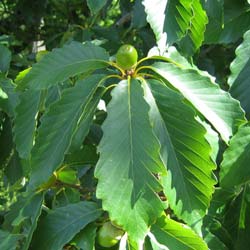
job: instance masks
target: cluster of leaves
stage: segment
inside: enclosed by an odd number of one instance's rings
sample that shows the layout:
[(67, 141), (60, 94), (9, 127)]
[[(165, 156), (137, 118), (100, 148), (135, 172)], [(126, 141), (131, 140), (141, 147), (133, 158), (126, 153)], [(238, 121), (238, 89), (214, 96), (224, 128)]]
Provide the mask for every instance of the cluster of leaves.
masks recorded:
[[(28, 14), (20, 15), (25, 19), (15, 23), (10, 21), (17, 15), (21, 5), (29, 5), (27, 1), (13, 1), (3, 0), (0, 6), (3, 21), (0, 49), (0, 201), (0, 250), (22, 249), (51, 250), (73, 249), (102, 250), (103, 246), (97, 235), (105, 229), (101, 226), (110, 220), (116, 227), (121, 238), (112, 241), (115, 245), (109, 249), (128, 250), (188, 249), (201, 250), (244, 249), (249, 244), (250, 224), (250, 170), (248, 164), (250, 152), (249, 100), (250, 18), (248, 1), (223, 0), (123, 1), (46, 1), (29, 28)], [(141, 58), (133, 70), (123, 70), (113, 60), (115, 52), (123, 42), (135, 44)], [(30, 35), (34, 30), (35, 40), (42, 39), (47, 48), (60, 47), (49, 51), (34, 54)], [(22, 25), (23, 40), (15, 30), (7, 31), (7, 25)], [(25, 58), (25, 64), (18, 61), (15, 53)], [(15, 50), (17, 40), (21, 49)]]

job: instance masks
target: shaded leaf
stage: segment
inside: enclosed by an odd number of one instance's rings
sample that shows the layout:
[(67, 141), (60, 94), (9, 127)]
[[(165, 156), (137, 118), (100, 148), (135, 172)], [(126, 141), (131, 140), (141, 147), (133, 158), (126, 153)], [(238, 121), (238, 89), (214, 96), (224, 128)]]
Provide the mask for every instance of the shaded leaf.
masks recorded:
[(131, 26), (138, 29), (142, 28), (147, 25), (146, 16), (145, 12), (144, 7), (141, 0), (136, 0), (133, 8), (132, 15)]
[(151, 95), (149, 88), (145, 85), (146, 98), (151, 108), (150, 113), (151, 121), (154, 127), (157, 136), (161, 144), (161, 155), (168, 172), (166, 176), (161, 177), (165, 193), (171, 208), (177, 216), (190, 224), (197, 223), (205, 214), (210, 202), (214, 188), (215, 181), (212, 170), (216, 168), (215, 164), (210, 160), (210, 147), (205, 138), (206, 131), (202, 125), (196, 120), (194, 111), (184, 103), (184, 98), (178, 93), (170, 89), (159, 81), (153, 80), (146, 80), (152, 91)]
[(230, 234), (232, 238), (232, 242), (234, 243), (234, 249), (241, 250), (245, 250), (247, 245), (248, 247), (250, 243), (249, 232), (250, 234), (250, 226), (249, 222), (250, 218), (250, 198), (249, 200), (250, 189), (249, 184), (245, 184), (247, 185), (244, 185), (241, 193), (234, 199), (232, 201), (226, 212), (225, 216), (223, 220), (224, 227), (227, 229)]
[(224, 19), (224, 0), (212, 0), (206, 1), (208, 0), (201, 0), (202, 4), (207, 14), (208, 18), (208, 23), (206, 27), (205, 35), (205, 39), (204, 43), (208, 44), (216, 42), (219, 39), (223, 25)]
[(250, 79), (250, 31), (247, 31), (244, 36), (244, 40), (236, 50), (236, 57), (230, 66), (231, 71), (231, 75), (229, 77), (228, 82), (230, 86), (230, 92), (234, 98), (238, 99), (240, 102), (242, 106), (247, 113), (249, 118), (250, 112), (250, 103), (249, 99), (250, 93), (249, 83)]
[(94, 224), (90, 224), (88, 225), (76, 235), (72, 241), (80, 250), (95, 250), (95, 244), (96, 232), (97, 228)]
[(69, 151), (72, 152), (80, 149), (81, 145), (82, 145), (83, 141), (87, 135), (91, 126), (97, 106), (105, 90), (104, 88), (99, 88), (94, 95), (84, 110), (82, 114), (79, 123), (78, 121), (78, 126), (73, 136), (73, 137)]
[(5, 216), (4, 227), (10, 230), (17, 231), (21, 233), (24, 238), (22, 239), (21, 248), (23, 250), (29, 249), (29, 245), (35, 229), (36, 229), (38, 217), (40, 216), (42, 207), (43, 198), (44, 194), (41, 192), (36, 194), (26, 193), (19, 197), (17, 202), (13, 204), (9, 213)]
[(8, 157), (10, 156), (13, 145), (12, 138), (12, 132), (11, 119), (6, 115), (0, 127), (0, 153), (1, 151), (0, 158), (0, 169), (4, 167), (4, 164)]
[(250, 17), (249, 6), (247, 2), (246, 1), (230, 0), (224, 0), (224, 20), (223, 27), (218, 41), (217, 39), (213, 42), (217, 43), (221, 43), (226, 44), (235, 42), (240, 38), (241, 38), (246, 31), (250, 29)]
[(13, 149), (8, 159), (4, 170), (4, 174), (5, 174), (10, 184), (14, 184), (23, 177), (23, 171), (20, 159), (18, 156), (18, 153)]
[(16, 148), (21, 158), (28, 158), (31, 150), (33, 146), (33, 142), (36, 123), (36, 115), (38, 111), (39, 104), (40, 98), (40, 91), (29, 90), (19, 95), (19, 101), (20, 101), (15, 110), (14, 126), (13, 130), (14, 134), (14, 139), (16, 146)]
[(218, 131), (225, 142), (228, 142), (229, 138), (237, 131), (238, 126), (245, 121), (244, 113), (239, 104), (239, 102), (234, 99), (226, 92), (221, 89), (216, 83), (212, 82), (212, 79), (200, 73), (199, 71), (190, 69), (183, 69), (169, 63), (163, 63), (159, 62), (154, 64), (150, 68), (164, 78), (167, 82), (180, 91), (183, 95), (214, 127)]
[(250, 156), (250, 125), (248, 124), (245, 126), (241, 127), (235, 136), (230, 140), (230, 144), (223, 156), (223, 160), (220, 167), (220, 183), (222, 187), (232, 187), (236, 185), (241, 185), (250, 180), (250, 170), (249, 166)]
[(87, 0), (87, 4), (92, 14), (96, 14), (104, 7), (107, 2), (107, 0)]
[(12, 234), (6, 231), (4, 231), (0, 229), (0, 249), (3, 250), (16, 250), (16, 249), (18, 245), (18, 239), (19, 241), (22, 237), (22, 235), (14, 234)]
[(96, 152), (96, 147), (92, 145), (84, 145), (79, 151), (79, 149), (76, 151), (68, 153), (65, 156), (64, 163), (70, 166), (74, 166), (89, 165), (95, 165), (97, 161), (98, 157), (98, 156)]
[(7, 96), (7, 98), (2, 99), (1, 97), (0, 100), (0, 109), (4, 110), (9, 116), (13, 117), (15, 108), (17, 106), (19, 98), (17, 92), (15, 92), (15, 86), (10, 79), (0, 76), (0, 86), (4, 92)]
[(72, 43), (63, 47), (64, 48), (55, 49), (50, 53), (46, 54), (38, 63), (34, 64), (32, 68), (29, 72), (19, 84), (17, 88), (22, 88), (29, 87), (33, 89), (44, 89), (63, 81), (72, 76), (76, 75), (80, 73), (85, 73), (92, 70), (92, 71), (101, 68), (108, 66), (103, 60), (108, 60), (108, 55), (105, 50), (99, 47), (95, 46), (90, 43), (87, 43), (83, 45), (81, 43), (73, 42)]
[(4, 73), (8, 71), (10, 65), (11, 57), (11, 53), (8, 48), (0, 44), (0, 72), (4, 72)]
[(67, 89), (62, 94), (61, 99), (51, 105), (49, 109), (41, 119), (41, 124), (38, 130), (38, 134), (35, 145), (32, 151), (31, 160), (31, 165), (32, 169), (29, 186), (31, 188), (36, 188), (41, 184), (47, 181), (54, 171), (59, 167), (63, 160), (65, 153), (69, 147), (72, 139), (73, 133), (77, 126), (79, 120), (85, 109), (91, 101), (95, 92), (100, 84), (100, 81), (103, 75), (93, 75), (77, 82), (75, 86)]
[(64, 207), (61, 207), (50, 211), (46, 217), (42, 218), (38, 225), (38, 226), (31, 244), (31, 249), (38, 250), (61, 250), (63, 246), (71, 240), (79, 231), (87, 226), (91, 222), (97, 219), (101, 214), (101, 209), (98, 208), (95, 203), (91, 202), (78, 202), (80, 203), (70, 204)]
[(209, 248), (209, 249), (224, 250), (228, 250), (228, 249), (224, 243), (217, 237), (215, 235), (208, 231), (206, 231), (203, 237), (205, 242), (206, 242)]
[(162, 216), (162, 217), (158, 219), (156, 223), (151, 227), (151, 234), (148, 235), (151, 236), (151, 240), (155, 240), (160, 244), (167, 247), (168, 248), (163, 248), (161, 249), (178, 250), (207, 250), (208, 248), (205, 242), (188, 227), (183, 224), (180, 223), (166, 217), (167, 216)]
[(149, 121), (148, 114), (149, 108), (143, 97), (143, 92), (139, 82), (134, 79), (121, 81), (117, 87), (112, 92), (112, 98), (107, 108), (108, 116), (102, 127), (104, 134), (98, 149), (100, 153), (100, 158), (96, 166), (95, 175), (98, 179), (97, 192), (97, 197), (103, 200), (103, 209), (108, 211), (111, 219), (127, 231), (131, 241), (137, 244), (141, 244), (147, 232), (148, 228), (161, 213), (164, 207), (156, 192), (161, 190), (161, 186), (153, 174), (154, 173), (166, 173), (159, 155), (160, 147), (159, 143), (154, 135)]

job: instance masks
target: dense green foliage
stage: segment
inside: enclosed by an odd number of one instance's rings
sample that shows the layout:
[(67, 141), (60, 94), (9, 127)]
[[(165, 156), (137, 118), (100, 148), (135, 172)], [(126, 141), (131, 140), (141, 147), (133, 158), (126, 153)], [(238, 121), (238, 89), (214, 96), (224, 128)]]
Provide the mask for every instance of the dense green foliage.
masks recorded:
[[(250, 1), (227, 0), (161, 0), (157, 1), (147, 0), (59, 0), (36, 1), (20, 0), (2, 0), (0, 4), (0, 219), (0, 250), (7, 250), (166, 250), (245, 250), (250, 244), (250, 130), (249, 124), (250, 112)], [(138, 52), (133, 51), (132, 57), (115, 52), (124, 44), (132, 44)]]

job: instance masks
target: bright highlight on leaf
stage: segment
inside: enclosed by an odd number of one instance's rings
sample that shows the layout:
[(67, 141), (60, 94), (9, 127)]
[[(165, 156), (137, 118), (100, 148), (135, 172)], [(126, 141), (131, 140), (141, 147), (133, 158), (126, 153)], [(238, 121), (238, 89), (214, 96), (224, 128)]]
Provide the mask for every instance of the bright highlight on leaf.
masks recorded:
[(163, 216), (157, 220), (155, 224), (151, 227), (151, 231), (149, 235), (151, 237), (151, 241), (155, 242), (155, 239), (157, 243), (167, 247), (167, 249), (172, 250), (207, 250), (208, 248), (205, 242), (189, 228), (186, 226), (164, 216)]
[(178, 43), (183, 53), (189, 55), (193, 55), (197, 49), (201, 46), (204, 39), (204, 34), (207, 22), (208, 22), (206, 13), (203, 9), (201, 4), (199, 0), (190, 0), (192, 1), (180, 0), (162, 1), (160, 0), (156, 1), (144, 0), (143, 4), (145, 7), (145, 11), (147, 15), (147, 20), (155, 34), (158, 47), (160, 51), (164, 52), (164, 46), (168, 45), (172, 45), (174, 43)]
[(154, 123), (154, 131), (158, 138), (161, 144), (161, 156), (168, 172), (167, 175), (162, 177), (164, 191), (170, 206), (178, 217), (191, 225), (198, 222), (205, 214), (210, 202), (214, 188), (215, 180), (212, 172), (216, 167), (210, 157), (211, 148), (205, 139), (205, 130), (203, 126), (195, 120), (195, 113), (193, 109), (185, 104), (184, 98), (178, 93), (172, 90), (159, 81), (148, 79), (145, 84), (146, 99), (150, 106), (150, 118), (153, 125)]
[(169, 63), (164, 63), (160, 62), (156, 63), (149, 67), (151, 69), (162, 77), (170, 84), (175, 88), (179, 90), (183, 95), (215, 128), (218, 131), (225, 142), (228, 142), (230, 137), (235, 133), (239, 125), (245, 122), (244, 113), (240, 106), (238, 102), (234, 99), (226, 92), (219, 88), (217, 84), (211, 81), (211, 78), (200, 74), (197, 70), (187, 69), (183, 69)]

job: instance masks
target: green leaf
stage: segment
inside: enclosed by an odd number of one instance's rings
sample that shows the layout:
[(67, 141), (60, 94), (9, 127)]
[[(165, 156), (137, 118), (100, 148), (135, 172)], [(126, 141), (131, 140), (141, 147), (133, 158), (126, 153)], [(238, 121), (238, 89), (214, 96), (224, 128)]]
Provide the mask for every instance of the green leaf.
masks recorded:
[(4, 73), (8, 71), (10, 65), (11, 57), (11, 53), (8, 48), (7, 48), (4, 46), (0, 44), (0, 72), (4, 72)]
[[(191, 0), (193, 1), (188, 1), (189, 6), (188, 7), (187, 6), (185, 11), (182, 15), (182, 17), (186, 15), (188, 15), (189, 16), (188, 27), (186, 28), (185, 35), (180, 41), (179, 43), (178, 43), (183, 53), (187, 55), (193, 55), (202, 44), (202, 43), (204, 39), (204, 34), (206, 29), (206, 25), (208, 22), (207, 16), (205, 11), (204, 11), (200, 2), (200, 0)], [(186, 1), (182, 1), (186, 3), (188, 2)], [(181, 22), (181, 19), (178, 21)]]
[(145, 12), (144, 7), (141, 0), (136, 0), (134, 5), (133, 8), (132, 15), (131, 26), (134, 28), (138, 29), (138, 30), (146, 26), (147, 25), (146, 16)]
[(76, 246), (82, 250), (95, 250), (95, 244), (96, 232), (97, 228), (94, 224), (90, 224), (88, 225), (76, 235), (72, 241)]
[(103, 75), (94, 75), (77, 82), (75, 86), (67, 89), (62, 94), (61, 99), (52, 104), (41, 120), (41, 124), (38, 130), (38, 134), (35, 145), (32, 151), (31, 160), (31, 165), (32, 169), (29, 186), (31, 188), (36, 188), (41, 184), (47, 181), (54, 171), (59, 167), (63, 160), (65, 152), (66, 152), (70, 145), (74, 131), (77, 127), (78, 122), (82, 115), (85, 109), (92, 100), (93, 96), (101, 82)]
[(4, 224), (4, 228), (22, 233), (22, 236), (25, 238), (22, 240), (21, 249), (26, 250), (30, 247), (29, 246), (34, 230), (36, 229), (38, 217), (40, 216), (41, 212), (43, 199), (44, 195), (43, 192), (34, 194), (26, 193), (19, 197), (17, 202), (13, 204), (9, 213), (5, 217)]
[(40, 91), (35, 90), (29, 90), (19, 95), (19, 99), (20, 101), (15, 110), (14, 125), (13, 131), (14, 133), (14, 139), (18, 153), (21, 158), (28, 158), (33, 145), (34, 134), (36, 125), (36, 116), (38, 111), (40, 98)]
[(146, 235), (148, 228), (161, 213), (164, 208), (163, 204), (156, 193), (162, 189), (160, 184), (153, 174), (166, 172), (159, 155), (160, 147), (159, 143), (154, 135), (149, 121), (148, 114), (149, 108), (143, 97), (143, 91), (138, 81), (134, 79), (121, 81), (118, 85), (112, 92), (112, 99), (107, 108), (108, 116), (102, 127), (104, 135), (99, 146), (100, 157), (95, 170), (95, 175), (98, 179), (97, 192), (97, 197), (103, 200), (103, 209), (109, 212), (110, 218), (123, 228), (128, 234), (132, 242), (136, 242), (140, 245)]
[(249, 83), (250, 77), (250, 31), (247, 31), (244, 36), (244, 40), (243, 41), (236, 50), (236, 57), (230, 66), (231, 71), (231, 75), (229, 77), (228, 82), (230, 86), (230, 92), (233, 97), (239, 100), (242, 106), (247, 113), (249, 118), (250, 112), (250, 103), (249, 99), (250, 93)]
[(83, 202), (85, 201), (73, 204), (66, 205), (68, 206), (58, 208), (50, 211), (46, 217), (42, 218), (38, 225), (38, 226), (31, 244), (33, 250), (61, 250), (65, 244), (69, 242), (79, 231), (87, 226), (91, 222), (97, 219), (101, 214), (101, 209), (98, 208), (95, 203), (91, 202)]
[(166, 43), (167, 35), (164, 31), (164, 30), (165, 10), (167, 5), (167, 0), (156, 1), (144, 0), (142, 2), (143, 6), (144, 5), (148, 23), (149, 23), (155, 35), (157, 44), (160, 49), (160, 50), (164, 51)]
[(0, 98), (3, 99), (7, 99), (8, 97), (8, 95), (3, 91), (1, 87), (0, 88)]
[(212, 160), (216, 163), (217, 157), (219, 153), (220, 147), (220, 142), (218, 133), (213, 130), (210, 124), (208, 124), (205, 120), (201, 120), (200, 117), (196, 117), (196, 120), (201, 123), (204, 128), (206, 129), (206, 133), (205, 136), (206, 140), (207, 140), (211, 147), (211, 156)]
[(244, 113), (239, 104), (239, 102), (234, 99), (226, 92), (221, 89), (217, 84), (212, 81), (212, 78), (206, 76), (200, 73), (199, 71), (190, 69), (183, 69), (172, 64), (159, 62), (152, 65), (150, 68), (166, 80), (172, 86), (180, 91), (183, 95), (214, 127), (218, 131), (225, 142), (228, 142), (230, 137), (237, 131), (238, 126), (245, 121)]
[(21, 181), (21, 179), (24, 175), (23, 170), (20, 159), (18, 156), (18, 153), (13, 149), (10, 154), (5, 166), (4, 173), (7, 178), (9, 182), (9, 184), (15, 184), (18, 180)]
[(96, 14), (104, 7), (107, 2), (107, 0), (87, 0), (87, 4), (92, 14), (92, 15)]
[(29, 72), (19, 84), (17, 88), (22, 88), (29, 87), (32, 89), (44, 89), (63, 81), (72, 76), (101, 68), (108, 66), (106, 62), (108, 59), (108, 55), (105, 50), (99, 47), (95, 46), (90, 43), (87, 43), (83, 45), (81, 43), (73, 42), (72, 43), (63, 47), (64, 48), (55, 49), (50, 53), (46, 54), (38, 63), (34, 64), (32, 68)]
[(160, 81), (152, 80), (146, 80), (152, 90), (152, 94), (147, 86), (145, 86), (146, 98), (151, 107), (150, 114), (151, 121), (154, 127), (157, 136), (161, 144), (161, 155), (168, 172), (166, 176), (161, 177), (165, 193), (171, 208), (177, 216), (191, 225), (198, 222), (204, 216), (209, 204), (214, 188), (215, 181), (213, 175), (212, 170), (216, 168), (215, 164), (210, 160), (210, 147), (205, 138), (206, 131), (202, 125), (195, 119), (195, 111), (184, 103), (184, 98), (178, 93), (163, 85)]
[(183, 224), (180, 223), (166, 217), (167, 216), (162, 216), (162, 217), (158, 219), (156, 223), (151, 227), (151, 233), (148, 235), (150, 236), (152, 241), (155, 241), (162, 245), (168, 247), (166, 248), (170, 250), (207, 250), (208, 248), (205, 242), (188, 227)]
[(0, 229), (0, 249), (3, 250), (16, 250), (17, 246), (18, 246), (18, 242), (22, 237), (22, 235), (14, 234), (12, 234), (6, 231), (4, 231)]
[(12, 132), (12, 128), (11, 119), (6, 115), (4, 118), (3, 122), (1, 122), (0, 135), (0, 153), (1, 151), (0, 158), (0, 169), (4, 167), (5, 167), (5, 163), (6, 161), (9, 157), (11, 153), (12, 147), (13, 149)]
[(250, 155), (250, 123), (245, 126), (241, 127), (235, 136), (230, 140), (230, 144), (223, 156), (223, 160), (220, 167), (221, 171), (220, 172), (220, 183), (222, 187), (232, 187), (236, 185), (241, 185), (250, 180), (250, 171), (249, 167)]
[(0, 109), (4, 110), (9, 116), (13, 117), (15, 108), (17, 106), (19, 98), (17, 92), (15, 92), (15, 86), (11, 80), (7, 78), (0, 76), (0, 86), (4, 92), (7, 96), (7, 98), (2, 99), (1, 97), (0, 100)]
[(228, 250), (228, 248), (226, 246), (220, 239), (210, 232), (206, 230), (206, 231), (203, 237), (209, 248), (209, 249), (224, 250)]
[(249, 5), (246, 0), (245, 1), (229, 0), (213, 0), (205, 1), (207, 0), (202, 0), (202, 3), (206, 11), (209, 18), (209, 22), (206, 28), (205, 37), (205, 43), (210, 44), (214, 44), (219, 43), (224, 44), (228, 44), (236, 42), (241, 38), (246, 31), (250, 29), (250, 20)]
[(76, 188), (71, 188), (66, 186), (68, 185), (64, 185), (63, 188), (60, 189), (54, 197), (53, 199), (52, 208), (54, 209), (59, 207), (63, 207), (66, 206), (71, 203), (76, 203), (80, 202), (81, 198), (80, 196), (82, 196)]
[(15, 79), (15, 83), (18, 85), (30, 71), (32, 68), (33, 67), (30, 67), (24, 70), (19, 72)]
[(101, 98), (104, 93), (105, 89), (103, 88), (99, 88), (88, 104), (88, 105), (84, 110), (84, 111), (81, 116), (79, 123), (78, 121), (78, 126), (74, 134), (69, 151), (72, 152), (80, 149), (81, 145), (82, 145), (83, 141), (87, 135), (89, 131), (91, 124), (93, 120), (96, 109), (99, 102)]
[(147, 16), (147, 20), (151, 26), (155, 34), (158, 45), (161, 51), (162, 45), (165, 45), (167, 39), (168, 46), (173, 44), (177, 41), (185, 54), (192, 55), (201, 45), (204, 38), (205, 27), (207, 23), (207, 19), (206, 12), (203, 10), (199, 0), (195, 0), (187, 1), (183, 0), (161, 1), (154, 1), (144, 0), (143, 3)]
[(249, 225), (250, 217), (250, 198), (249, 200), (250, 188), (249, 183), (242, 187), (242, 192), (235, 198), (232, 201), (226, 212), (225, 217), (224, 215), (223, 222), (225, 227), (229, 232), (232, 238), (232, 242), (234, 243), (234, 248), (232, 249), (242, 250), (246, 249), (246, 246), (249, 246), (250, 242), (250, 237), (249, 239), (250, 231), (250, 223)]
[(205, 36), (205, 43), (207, 44), (216, 42), (219, 39), (223, 25), (224, 17), (224, 0), (212, 0), (206, 1), (208, 0), (201, 0), (202, 4), (207, 14), (209, 22), (208, 23), (206, 27)]
[(96, 152), (96, 146), (92, 145), (84, 145), (82, 148), (77, 150), (78, 151), (71, 152), (66, 154), (64, 161), (64, 163), (68, 165), (69, 166), (76, 166), (93, 165), (93, 167), (96, 163), (98, 158), (98, 156)]
[(250, 29), (250, 18), (249, 5), (246, 1), (228, 0), (224, 1), (224, 20), (223, 27), (218, 41), (217, 39), (213, 42), (218, 43), (226, 44), (235, 42), (242, 37), (245, 32)]

